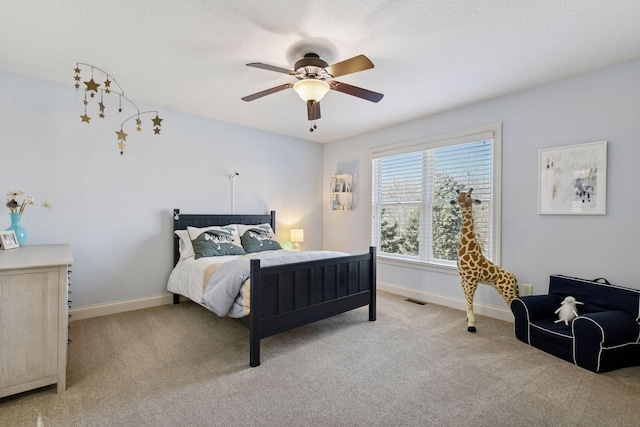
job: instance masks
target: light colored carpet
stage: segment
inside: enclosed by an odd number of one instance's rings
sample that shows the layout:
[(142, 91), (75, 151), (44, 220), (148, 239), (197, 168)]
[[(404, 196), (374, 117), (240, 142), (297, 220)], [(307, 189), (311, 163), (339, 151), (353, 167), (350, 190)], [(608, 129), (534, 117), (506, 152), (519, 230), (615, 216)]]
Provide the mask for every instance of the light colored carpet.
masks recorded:
[(640, 421), (640, 366), (597, 375), (523, 344), (514, 338), (512, 324), (478, 316), (478, 333), (467, 333), (464, 312), (430, 304), (419, 306), (397, 296), (379, 292), (377, 322), (368, 322), (366, 307), (262, 340), (262, 366), (251, 369), (248, 364), (248, 331), (232, 320), (219, 318), (196, 304), (185, 303), (78, 321), (71, 324), (68, 366), (68, 391), (58, 396), (53, 386), (0, 399), (0, 426), (35, 426), (39, 414), (47, 426), (417, 426), (637, 426)]

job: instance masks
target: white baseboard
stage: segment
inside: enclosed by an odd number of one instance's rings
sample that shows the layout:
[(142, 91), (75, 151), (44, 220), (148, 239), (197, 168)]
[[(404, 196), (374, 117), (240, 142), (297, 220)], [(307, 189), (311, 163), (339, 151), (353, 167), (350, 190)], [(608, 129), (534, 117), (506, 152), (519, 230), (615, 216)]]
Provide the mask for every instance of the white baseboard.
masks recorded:
[[(466, 313), (467, 305), (465, 300), (448, 297), (429, 293), (412, 289), (406, 288), (396, 285), (384, 283), (378, 281), (376, 286), (378, 290), (387, 292), (421, 301), (440, 305), (460, 310)], [(513, 313), (509, 310), (501, 309), (480, 304), (474, 302), (474, 314), (481, 315), (513, 323), (514, 322)]]
[(108, 303), (81, 307), (70, 310), (71, 318), (68, 320), (73, 321), (119, 313), (147, 308), (164, 305), (172, 304), (173, 300), (173, 294), (168, 293), (160, 295), (136, 299)]

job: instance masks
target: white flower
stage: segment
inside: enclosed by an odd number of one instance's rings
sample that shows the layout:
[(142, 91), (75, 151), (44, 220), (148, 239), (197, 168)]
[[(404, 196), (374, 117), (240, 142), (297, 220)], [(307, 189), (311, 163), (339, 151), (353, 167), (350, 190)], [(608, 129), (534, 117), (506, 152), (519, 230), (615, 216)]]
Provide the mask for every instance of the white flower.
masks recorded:
[(9, 193), (7, 193), (7, 201), (14, 200), (18, 197), (24, 194), (24, 192), (20, 191), (9, 191)]
[[(25, 193), (21, 191), (9, 191), (7, 194), (7, 201), (6, 206), (12, 214), (19, 213), (23, 213), (26, 205), (33, 205), (36, 203), (34, 198), (29, 196), (25, 197), (22, 202), (18, 202), (17, 198), (21, 196)], [(47, 200), (45, 200), (42, 206), (48, 209), (52, 209), (51, 203)]]

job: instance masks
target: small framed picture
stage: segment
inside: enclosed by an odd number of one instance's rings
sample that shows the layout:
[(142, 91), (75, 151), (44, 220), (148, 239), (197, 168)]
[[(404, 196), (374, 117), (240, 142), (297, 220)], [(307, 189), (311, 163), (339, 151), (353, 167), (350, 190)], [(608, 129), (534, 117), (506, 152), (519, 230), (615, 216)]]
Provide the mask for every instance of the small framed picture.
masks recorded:
[(6, 231), (0, 231), (0, 242), (3, 249), (9, 249), (18, 248), (19, 246), (15, 232), (15, 231), (11, 230)]

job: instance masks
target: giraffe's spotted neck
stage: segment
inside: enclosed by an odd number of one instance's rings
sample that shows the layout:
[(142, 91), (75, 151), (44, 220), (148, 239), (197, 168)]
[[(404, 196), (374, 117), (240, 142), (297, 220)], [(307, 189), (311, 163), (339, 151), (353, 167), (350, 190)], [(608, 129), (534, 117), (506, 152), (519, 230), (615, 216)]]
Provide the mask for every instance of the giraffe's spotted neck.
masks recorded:
[(462, 235), (466, 236), (469, 238), (475, 238), (475, 228), (473, 216), (472, 209), (471, 207), (462, 207), (462, 226), (461, 231)]

